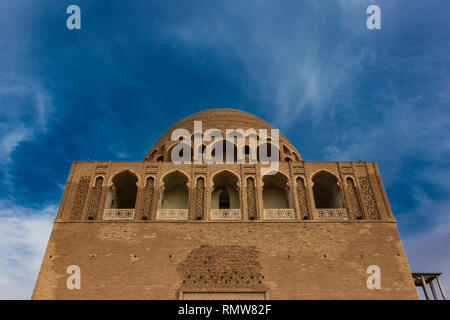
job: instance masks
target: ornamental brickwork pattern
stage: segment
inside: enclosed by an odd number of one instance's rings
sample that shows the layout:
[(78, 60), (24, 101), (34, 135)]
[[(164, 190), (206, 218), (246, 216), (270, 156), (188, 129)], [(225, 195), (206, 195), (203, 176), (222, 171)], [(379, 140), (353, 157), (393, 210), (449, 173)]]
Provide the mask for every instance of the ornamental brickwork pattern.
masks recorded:
[(349, 197), (348, 209), (350, 216), (354, 219), (362, 219), (363, 217), (362, 211), (359, 199), (357, 192), (356, 187), (352, 178), (351, 179), (350, 177), (346, 179), (346, 184), (348, 199)]
[(146, 185), (144, 189), (144, 195), (142, 213), (142, 219), (145, 220), (149, 220), (151, 217), (152, 204), (153, 200), (154, 188), (154, 179), (153, 177), (149, 177), (146, 182)]
[(205, 204), (204, 198), (205, 200), (205, 181), (203, 177), (201, 177), (197, 179), (197, 183), (195, 191), (195, 219), (198, 220), (203, 220), (204, 218)]
[(90, 180), (90, 176), (82, 176), (80, 179), (75, 196), (71, 213), (71, 219), (73, 220), (77, 220), (81, 219), (89, 187)]
[(257, 211), (256, 196), (255, 183), (253, 178), (249, 177), (248, 179), (247, 177), (247, 198), (248, 218), (250, 220), (256, 220), (257, 218)]
[(97, 218), (97, 214), (99, 209), (100, 203), (102, 197), (102, 193), (103, 177), (98, 177), (95, 182), (91, 195), (90, 200), (88, 211), (87, 219), (90, 220), (94, 220)]
[(360, 180), (361, 190), (363, 197), (363, 199), (368, 216), (369, 219), (377, 220), (381, 218), (380, 217), (376, 204), (375, 199), (368, 177), (360, 177), (359, 180)]
[(296, 188), (297, 193), (297, 197), (301, 219), (303, 220), (310, 219), (309, 208), (307, 198), (306, 189), (304, 181), (301, 177), (297, 177), (296, 181), (297, 183), (297, 190)]
[(181, 291), (193, 291), (198, 290), (212, 292), (219, 290), (231, 289), (234, 291), (238, 289), (249, 289), (262, 292), (266, 290), (264, 283), (264, 277), (261, 273), (261, 267), (257, 259), (258, 253), (254, 246), (248, 246), (230, 245), (218, 246), (202, 245), (200, 248), (192, 250), (186, 259), (177, 267), (182, 279)]

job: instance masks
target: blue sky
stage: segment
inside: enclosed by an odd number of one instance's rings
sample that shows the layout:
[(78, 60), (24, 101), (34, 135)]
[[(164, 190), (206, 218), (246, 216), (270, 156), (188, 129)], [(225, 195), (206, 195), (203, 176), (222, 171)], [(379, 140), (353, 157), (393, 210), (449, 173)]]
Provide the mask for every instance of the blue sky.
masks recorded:
[[(215, 107), (234, 107), (256, 114), (278, 127), (296, 147), (306, 161), (366, 160), (377, 161), (412, 270), (444, 272), (443, 281), (450, 292), (450, 260), (447, 247), (450, 242), (449, 192), (450, 188), (450, 107), (450, 3), (446, 1), (361, 1), (353, 0), (301, 1), (238, 0), (220, 1), (126, 1), (0, 0), (0, 298), (29, 298), (72, 160), (141, 160), (160, 135), (176, 121), (194, 112)], [(368, 30), (366, 9), (372, 3), (381, 7), (382, 30)], [(68, 30), (66, 8), (75, 3), (81, 8), (82, 30)]]

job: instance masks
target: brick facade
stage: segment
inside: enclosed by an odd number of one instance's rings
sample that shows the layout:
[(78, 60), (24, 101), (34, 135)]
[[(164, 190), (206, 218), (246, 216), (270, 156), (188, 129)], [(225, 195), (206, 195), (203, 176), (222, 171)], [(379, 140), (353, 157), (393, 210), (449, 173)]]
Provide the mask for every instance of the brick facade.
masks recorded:
[[(305, 162), (284, 136), (280, 136), (280, 161), (279, 171), (287, 180), (287, 196), (291, 205), (286, 219), (275, 220), (264, 214), (263, 189), (263, 178), (260, 174), (261, 164), (186, 164), (176, 165), (166, 160), (171, 146), (170, 131), (177, 127), (188, 128), (193, 120), (203, 119), (204, 127), (224, 130), (233, 118), (232, 128), (273, 128), (263, 120), (244, 112), (228, 109), (216, 109), (198, 113), (180, 121), (165, 133), (148, 153), (143, 161), (79, 161), (73, 162), (33, 294), (32, 299), (171, 299), (200, 297), (205, 294), (229, 296), (264, 297), (272, 299), (418, 299), (405, 254), (377, 167), (375, 162)], [(137, 178), (137, 194), (133, 217), (111, 221), (102, 219), (108, 192), (117, 174), (125, 171)], [(165, 221), (157, 219), (164, 178), (176, 171), (188, 179), (186, 186), (189, 192), (187, 220)], [(215, 176), (224, 171), (238, 178), (240, 219), (227, 221), (211, 219), (211, 198)], [(330, 219), (328, 209), (316, 210), (313, 192), (313, 176), (322, 171), (335, 177), (342, 194), (344, 206), (340, 212), (345, 218)], [(66, 267), (77, 264), (81, 269), (81, 290), (69, 290), (66, 286)], [(381, 269), (381, 289), (369, 290), (366, 285), (367, 276), (366, 270), (369, 265), (378, 265)]]

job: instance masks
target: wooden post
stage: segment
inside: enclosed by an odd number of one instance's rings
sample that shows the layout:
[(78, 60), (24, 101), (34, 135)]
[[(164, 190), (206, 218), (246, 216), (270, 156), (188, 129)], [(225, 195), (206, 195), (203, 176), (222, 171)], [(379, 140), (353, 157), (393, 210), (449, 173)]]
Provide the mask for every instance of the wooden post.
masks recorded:
[(426, 284), (426, 282), (423, 275), (421, 275), (422, 286), (425, 294), (426, 300), (430, 300), (430, 296), (427, 289)]
[(438, 285), (444, 300), (447, 300), (447, 297), (443, 286), (440, 280), (439, 276), (436, 277), (438, 284)]

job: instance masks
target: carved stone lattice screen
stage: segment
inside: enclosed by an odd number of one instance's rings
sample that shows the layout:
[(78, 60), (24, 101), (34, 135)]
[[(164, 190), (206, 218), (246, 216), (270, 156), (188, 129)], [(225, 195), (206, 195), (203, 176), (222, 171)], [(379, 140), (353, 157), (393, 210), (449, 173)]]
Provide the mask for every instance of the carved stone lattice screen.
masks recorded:
[(239, 209), (211, 209), (211, 220), (240, 220), (241, 218), (241, 210)]
[(157, 213), (157, 220), (188, 220), (188, 209), (159, 209)]
[(257, 213), (256, 196), (255, 183), (253, 178), (249, 177), (248, 179), (247, 177), (247, 198), (248, 218), (250, 220), (256, 220), (257, 218)]
[(142, 219), (145, 220), (150, 220), (151, 218), (151, 214), (153, 198), (154, 190), (154, 179), (153, 177), (149, 177), (146, 182), (146, 185), (144, 189), (144, 195), (142, 213)]
[(105, 209), (104, 212), (103, 216), (103, 220), (133, 220), (134, 218), (135, 213), (135, 209)]
[(326, 209), (320, 208), (322, 209), (316, 209), (317, 214), (317, 218), (320, 220), (348, 220), (348, 216), (347, 211), (345, 208), (324, 208)]
[(360, 177), (359, 179), (360, 183), (363, 200), (367, 211), (368, 217), (370, 219), (379, 220), (380, 216), (377, 208), (374, 196), (368, 177)]
[(294, 220), (295, 216), (294, 215), (294, 211), (293, 209), (279, 208), (281, 209), (276, 208), (274, 209), (264, 209), (264, 219), (267, 220)]
[(310, 216), (308, 203), (306, 189), (305, 184), (303, 178), (299, 177), (298, 176), (296, 180), (297, 184), (297, 189), (296, 187), (300, 216), (303, 220), (310, 219)]
[(204, 202), (205, 192), (205, 181), (203, 177), (197, 178), (197, 182), (195, 194), (195, 219), (198, 220), (203, 220), (204, 218)]
[(265, 300), (267, 295), (266, 292), (182, 292), (180, 299), (185, 300)]
[(90, 180), (90, 176), (82, 176), (80, 179), (75, 196), (74, 201), (73, 208), (72, 206), (71, 216), (70, 216), (72, 220), (78, 220), (80, 219), (83, 212), (84, 207), (89, 187)]
[(95, 182), (95, 184), (92, 190), (89, 205), (87, 217), (88, 220), (94, 220), (97, 218), (97, 214), (99, 209), (100, 203), (102, 197), (102, 193), (103, 177), (98, 177)]
[(346, 186), (348, 198), (349, 199), (348, 208), (347, 208), (351, 217), (354, 219), (363, 219), (363, 216), (361, 207), (360, 203), (355, 184), (352, 178), (348, 177), (347, 179), (346, 177)]

